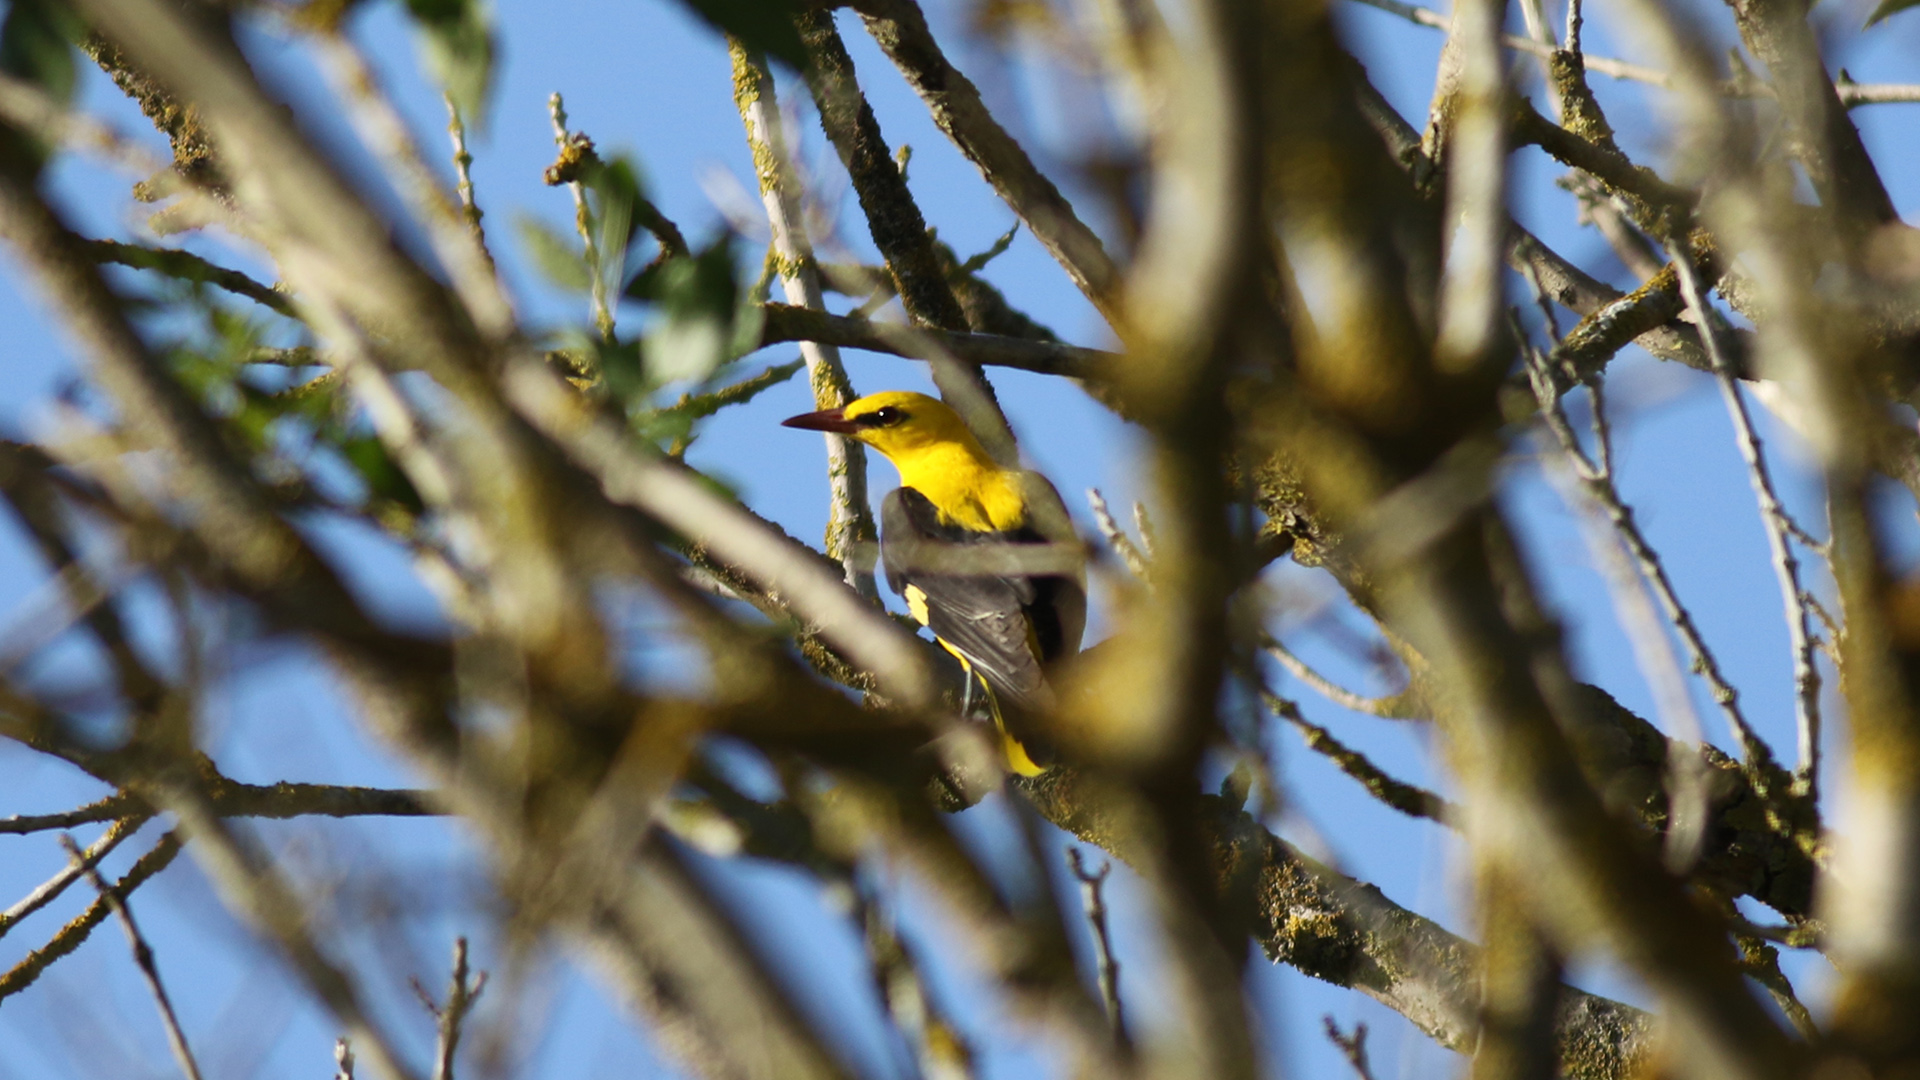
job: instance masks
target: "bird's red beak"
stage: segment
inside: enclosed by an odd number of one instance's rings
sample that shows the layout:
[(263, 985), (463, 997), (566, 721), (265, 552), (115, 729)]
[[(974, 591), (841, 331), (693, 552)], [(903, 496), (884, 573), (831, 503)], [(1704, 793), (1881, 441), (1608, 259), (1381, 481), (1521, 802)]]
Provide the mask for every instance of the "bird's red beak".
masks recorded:
[(781, 422), (783, 426), (794, 428), (846, 434), (851, 434), (859, 430), (858, 424), (846, 418), (842, 409), (832, 409), (793, 416)]

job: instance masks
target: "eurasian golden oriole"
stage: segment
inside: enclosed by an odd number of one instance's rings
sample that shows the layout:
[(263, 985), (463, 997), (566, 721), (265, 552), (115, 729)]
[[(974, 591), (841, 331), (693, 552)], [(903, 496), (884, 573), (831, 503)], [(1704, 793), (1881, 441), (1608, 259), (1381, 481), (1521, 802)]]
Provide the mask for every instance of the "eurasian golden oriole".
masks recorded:
[(874, 448), (894, 463), (902, 482), (882, 504), (880, 555), (889, 586), (904, 598), (911, 613), (967, 671), (969, 698), (976, 679), (1003, 737), (1009, 768), (1026, 776), (1044, 772), (1050, 757), (1035, 721), (1055, 704), (1047, 676), (1052, 665), (1078, 651), (1086, 621), (1087, 597), (1079, 547), (1054, 488), (1038, 473), (996, 464), (953, 408), (925, 394), (891, 391), (863, 397), (842, 408), (799, 415), (783, 421), (785, 426), (843, 434)]

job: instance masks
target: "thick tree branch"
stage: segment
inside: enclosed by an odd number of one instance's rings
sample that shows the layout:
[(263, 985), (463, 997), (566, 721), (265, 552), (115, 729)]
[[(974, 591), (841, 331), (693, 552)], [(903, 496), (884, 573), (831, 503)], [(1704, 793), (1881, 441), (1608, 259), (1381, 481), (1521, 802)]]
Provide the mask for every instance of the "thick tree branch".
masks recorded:
[(1111, 382), (1120, 354), (1106, 351), (1000, 335), (949, 331), (923, 327), (893, 328), (881, 323), (784, 304), (770, 303), (762, 305), (764, 320), (760, 342), (763, 346), (788, 341), (814, 340), (837, 346), (930, 360), (941, 352), (974, 364), (996, 366), (1099, 383)]
[[(1313, 978), (1360, 991), (1403, 1015), (1444, 1047), (1470, 1053), (1477, 1036), (1478, 947), (1388, 900), (1377, 888), (1346, 877), (1309, 858), (1267, 831), (1251, 816), (1221, 799), (1203, 796), (1197, 803), (1209, 843), (1208, 857), (1226, 892), (1244, 897), (1252, 906), (1254, 938), (1272, 961), (1287, 963)], [(1558, 1028), (1563, 1073), (1572, 1080), (1613, 1080), (1630, 1075), (1652, 1048), (1653, 1017), (1636, 1009), (1568, 987), (1562, 998)], [(1069, 770), (1055, 770), (1019, 785), (1046, 818), (1070, 833), (1131, 862), (1139, 853), (1108, 812), (1097, 788)]]

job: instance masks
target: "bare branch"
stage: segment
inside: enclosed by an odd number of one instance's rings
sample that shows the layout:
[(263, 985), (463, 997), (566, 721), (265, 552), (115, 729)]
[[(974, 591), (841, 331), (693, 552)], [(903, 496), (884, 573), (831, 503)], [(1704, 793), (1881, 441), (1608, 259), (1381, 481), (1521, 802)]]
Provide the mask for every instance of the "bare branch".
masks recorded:
[[(769, 257), (775, 261), (788, 303), (812, 313), (826, 313), (819, 270), (805, 226), (802, 194), (792, 161), (772, 75), (763, 58), (749, 53), (738, 41), (730, 39), (735, 98), (746, 132), (772, 234)], [(877, 537), (868, 496), (865, 448), (858, 441), (829, 431), (823, 435), (827, 450), (831, 505), (825, 545), (827, 556), (842, 563), (848, 584), (869, 600), (877, 598), (870, 547)], [(806, 362), (816, 409), (842, 408), (857, 396), (840, 360), (837, 345), (802, 338), (802, 355)]]
[(1269, 709), (1298, 728), (1309, 748), (1326, 757), (1351, 778), (1362, 784), (1373, 796), (1389, 807), (1409, 816), (1431, 820), (1444, 825), (1455, 826), (1461, 821), (1460, 809), (1434, 793), (1391, 777), (1364, 756), (1343, 744), (1325, 728), (1306, 719), (1295, 703), (1269, 693), (1263, 693), (1263, 698)]
[(209, 284), (258, 303), (281, 315), (297, 319), (297, 312), (287, 295), (270, 286), (262, 284), (242, 273), (212, 263), (184, 250), (152, 248), (108, 240), (85, 241), (85, 250), (96, 261), (149, 270), (184, 281)]
[[(1590, 551), (1608, 583), (1616, 612), (1671, 736), (1696, 743), (1705, 741), (1673, 645), (1647, 593), (1652, 588), (1676, 615), (1669, 616), (1698, 661), (1698, 670), (1719, 673), (1688, 612), (1679, 605), (1656, 554), (1645, 540), (1619, 494), (1613, 478), (1611, 438), (1600, 380), (1589, 383), (1596, 457), (1589, 458), (1567, 420), (1558, 388), (1544, 358), (1528, 344), (1525, 348), (1542, 411), (1562, 450), (1567, 468), (1550, 470), (1568, 504), (1580, 510)], [(1710, 771), (1699, 754), (1669, 754), (1671, 808), (1666, 838), (1667, 865), (1678, 873), (1686, 873), (1697, 861), (1706, 837)], [(1753, 737), (1730, 693), (1725, 699), (1716, 694), (1743, 746)], [(1602, 529), (1603, 517), (1612, 530)]]
[(467, 146), (465, 124), (450, 94), (442, 94), (448, 114), (448, 133), (452, 149), (452, 160), (456, 174), (456, 193), (460, 202), (461, 214), (473, 234), (474, 240), (491, 263), (491, 255), (487, 248), (484, 228), (482, 224), (483, 212), (478, 206), (475, 189), (471, 176), (471, 167), (474, 159)]
[(1103, 887), (1112, 868), (1110, 863), (1105, 863), (1096, 871), (1088, 868), (1078, 847), (1069, 846), (1066, 852), (1071, 870), (1080, 884), (1083, 905), (1088, 923), (1092, 931), (1098, 958), (1098, 971), (1102, 995), (1109, 1021), (1113, 1028), (1115, 1043), (1124, 1051), (1130, 1051), (1132, 1042), (1125, 1020), (1119, 986), (1119, 966), (1115, 957)]
[(1143, 582), (1150, 582), (1150, 564), (1146, 556), (1115, 520), (1104, 498), (1097, 488), (1089, 488), (1087, 492), (1088, 501), (1102, 535), (1135, 577)]
[(1330, 1014), (1323, 1018), (1327, 1037), (1341, 1052), (1353, 1069), (1357, 1080), (1375, 1080), (1371, 1071), (1366, 1048), (1367, 1026), (1363, 1023), (1357, 1023), (1349, 1036), (1343, 1034)]
[(569, 132), (562, 94), (555, 90), (549, 97), (549, 112), (558, 154), (555, 165), (548, 169), (548, 183), (558, 183), (563, 174), (575, 207), (575, 225), (583, 245), (583, 258), (591, 273), (591, 315), (602, 340), (611, 343), (615, 338), (614, 314), (608, 295), (608, 282), (601, 271), (602, 257), (596, 235), (599, 231), (586, 195), (586, 189), (576, 167), (568, 168), (572, 161), (592, 152), (593, 142), (583, 133)]
[(769, 303), (761, 306), (765, 319), (760, 344), (806, 340), (933, 361), (943, 353), (973, 364), (999, 366), (1096, 382), (1110, 381), (1120, 356), (1115, 353), (1055, 343), (989, 334), (946, 331), (930, 327), (899, 327), (855, 317), (838, 316), (791, 305)]
[[(251, 785), (217, 776), (209, 785), (208, 797), (216, 815), (283, 819), (306, 816), (348, 817), (367, 816), (417, 816), (441, 813), (431, 805), (431, 793), (418, 790), (375, 788), (283, 782), (271, 785)], [(148, 811), (144, 798), (129, 792), (121, 792), (75, 810), (45, 815), (25, 815), (0, 819), (0, 836), (71, 828), (79, 824), (132, 818)]]
[(363, 1051), (370, 1050), (375, 1067), (388, 1080), (415, 1080), (390, 1041), (368, 1012), (360, 992), (346, 970), (327, 957), (312, 934), (305, 903), (273, 865), (230, 832), (198, 790), (165, 776), (154, 784), (154, 798), (177, 817), (191, 841), (198, 860), (229, 909), (278, 947), (315, 996), (332, 1012)]
[(1356, 712), (1385, 719), (1425, 719), (1416, 695), (1409, 691), (1378, 698), (1367, 698), (1340, 687), (1315, 671), (1276, 639), (1264, 638), (1261, 646), (1293, 676), (1333, 703)]
[[(1706, 304), (1701, 283), (1690, 254), (1677, 244), (1669, 248), (1680, 277), (1681, 287), (1714, 363), (1714, 369), (1756, 497), (1785, 608), (1793, 661), (1799, 752), (1796, 782), (1811, 793), (1817, 781), (1820, 734), (1819, 676), (1805, 590), (1799, 576), (1799, 562), (1791, 547), (1789, 516), (1776, 495), (1772, 479), (1736, 377), (1725, 356), (1716, 314)], [(1750, 754), (1753, 765), (1769, 764), (1766, 758)]]
[(470, 981), (468, 966), (468, 943), (466, 937), (457, 937), (453, 947), (452, 967), (444, 1004), (436, 1006), (416, 982), (415, 988), (430, 1011), (436, 1018), (438, 1035), (432, 1080), (454, 1080), (454, 1061), (466, 1016), (487, 985), (487, 972), (481, 972)]
[[(1470, 1054), (1476, 1038), (1480, 948), (1384, 897), (1378, 890), (1344, 876), (1306, 856), (1267, 831), (1251, 816), (1211, 796), (1199, 800), (1212, 860), (1244, 884), (1253, 903), (1253, 936), (1269, 960), (1290, 964), (1311, 977), (1360, 991), (1399, 1013), (1443, 1046)], [(1564, 990), (1558, 1024), (1564, 1074), (1571, 1080), (1605, 1080), (1630, 1075), (1652, 1048), (1653, 1016), (1628, 1006), (1569, 988)], [(1076, 836), (1133, 863), (1137, 843), (1126, 837), (1092, 784), (1069, 770), (1058, 769), (1019, 784), (1046, 818)]]
[(25, 918), (58, 898), (69, 886), (141, 827), (148, 819), (146, 815), (140, 814), (119, 819), (82, 853), (79, 863), (64, 868), (47, 881), (0, 914), (0, 937), (4, 935)]
[[(111, 912), (109, 901), (103, 895), (78, 916), (61, 928), (43, 947), (30, 953), (13, 967), (0, 976), (0, 1000), (20, 992), (33, 984), (51, 964), (74, 951)], [(177, 830), (168, 832), (112, 886), (112, 891), (122, 897), (128, 896), (143, 883), (168, 865), (181, 850), (181, 839)]]
[(1814, 1041), (1821, 1037), (1821, 1033), (1808, 1008), (1799, 1000), (1792, 984), (1779, 967), (1777, 949), (1760, 939), (1758, 935), (1745, 933), (1736, 924), (1734, 935), (1749, 975), (1766, 990), (1803, 1038)]
[(89, 855), (81, 851), (70, 835), (62, 834), (60, 840), (70, 857), (74, 869), (87, 877), (118, 918), (128, 938), (134, 959), (154, 998), (165, 1028), (171, 1049), (187, 1080), (201, 1080), (201, 1072), (191, 1050), (157, 968), (152, 949), (139, 928), (125, 898), (98, 873)]
[(928, 28), (925, 17), (915, 0), (860, 0), (855, 4), (869, 32), (926, 104), (934, 120), (1056, 260), (1088, 299), (1113, 321), (1120, 275), (1097, 235), (1078, 219), (1071, 205), (985, 107), (975, 86), (951, 65)]

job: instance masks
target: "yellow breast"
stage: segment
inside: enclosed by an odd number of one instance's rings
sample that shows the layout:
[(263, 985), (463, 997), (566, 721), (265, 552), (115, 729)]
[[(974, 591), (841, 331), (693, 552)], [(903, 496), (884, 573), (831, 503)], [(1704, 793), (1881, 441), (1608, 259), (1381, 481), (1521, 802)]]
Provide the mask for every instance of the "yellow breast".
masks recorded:
[(1004, 531), (1018, 528), (1027, 523), (1027, 507), (1019, 471), (1002, 469), (958, 447), (934, 446), (914, 454), (895, 458), (903, 486), (913, 488), (927, 498), (945, 523), (976, 531)]

